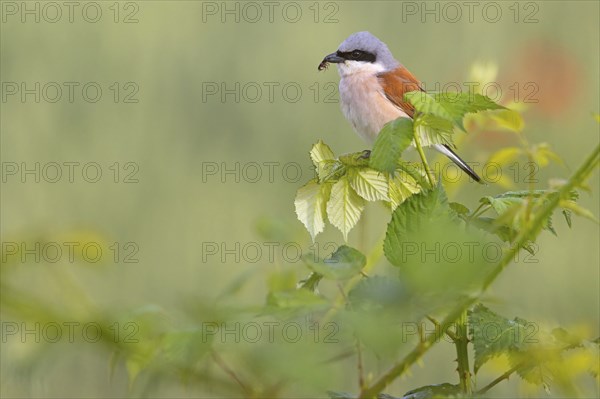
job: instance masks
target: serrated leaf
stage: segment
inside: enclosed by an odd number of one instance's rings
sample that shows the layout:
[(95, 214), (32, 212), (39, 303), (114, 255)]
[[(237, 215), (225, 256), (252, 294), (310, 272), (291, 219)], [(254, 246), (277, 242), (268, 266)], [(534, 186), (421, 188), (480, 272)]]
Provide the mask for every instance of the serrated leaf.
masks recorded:
[(504, 109), (506, 108), (496, 103), (487, 97), (480, 94), (468, 93), (439, 93), (431, 95), (423, 92), (414, 92), (405, 93), (404, 97), (415, 107), (417, 111), (426, 114), (432, 114), (437, 117), (451, 121), (464, 130), (463, 122), (464, 116), (468, 113), (473, 113), (488, 110)]
[(393, 174), (396, 168), (397, 163), (403, 151), (409, 147), (414, 138), (413, 123), (411, 119), (402, 117), (386, 124), (376, 138), (370, 158), (370, 167), (376, 170)]
[(328, 279), (343, 280), (354, 276), (360, 272), (366, 263), (366, 257), (359, 251), (348, 246), (342, 245), (328, 258), (324, 260), (319, 259), (315, 259), (314, 255), (306, 255), (301, 258), (310, 269)]
[(348, 173), (350, 184), (357, 194), (368, 201), (376, 201), (378, 200), (389, 201), (390, 199), (388, 195), (388, 180), (383, 173), (369, 168), (351, 168)]
[(493, 312), (483, 305), (477, 304), (469, 313), (469, 327), (475, 353), (474, 371), (476, 373), (482, 365), (490, 359), (507, 352), (520, 350), (524, 348), (528, 334), (527, 327), (531, 324), (525, 320), (518, 318), (513, 320), (509, 320)]
[(392, 219), (388, 225), (384, 242), (384, 252), (387, 258), (394, 266), (402, 266), (403, 252), (405, 249), (403, 243), (409, 239), (411, 233), (422, 228), (427, 225), (433, 223), (437, 223), (442, 220), (446, 222), (450, 220), (450, 209), (446, 195), (441, 185), (437, 184), (433, 189), (412, 195), (397, 207), (392, 214)]
[(327, 204), (327, 214), (330, 222), (342, 232), (345, 241), (347, 241), (347, 236), (350, 230), (356, 225), (365, 206), (365, 200), (358, 195), (351, 186), (346, 175), (332, 186), (329, 202)]
[(450, 121), (454, 121), (459, 116), (448, 111), (441, 102), (436, 100), (433, 95), (420, 91), (413, 91), (404, 94), (404, 98), (413, 105), (416, 111), (425, 114), (430, 114), (436, 117)]
[(408, 198), (412, 195), (420, 192), (422, 188), (412, 175), (401, 169), (397, 169), (395, 175), (389, 179), (389, 190), (388, 188), (390, 202), (392, 206), (392, 210), (395, 210), (397, 206), (404, 202)]
[(324, 230), (324, 223), (326, 211), (326, 205), (330, 195), (331, 189), (331, 183), (318, 184), (315, 180), (312, 180), (298, 190), (294, 204), (297, 217), (304, 224), (314, 242), (316, 235)]

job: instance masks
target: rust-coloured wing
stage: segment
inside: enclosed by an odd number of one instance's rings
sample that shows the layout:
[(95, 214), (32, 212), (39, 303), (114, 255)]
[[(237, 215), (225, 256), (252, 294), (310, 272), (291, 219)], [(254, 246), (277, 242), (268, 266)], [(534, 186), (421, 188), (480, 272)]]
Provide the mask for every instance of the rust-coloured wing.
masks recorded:
[(403, 99), (405, 93), (413, 91), (424, 91), (419, 81), (405, 67), (401, 66), (393, 70), (378, 74), (377, 76), (387, 98), (393, 103), (401, 109), (408, 115), (412, 117), (414, 113), (414, 107)]

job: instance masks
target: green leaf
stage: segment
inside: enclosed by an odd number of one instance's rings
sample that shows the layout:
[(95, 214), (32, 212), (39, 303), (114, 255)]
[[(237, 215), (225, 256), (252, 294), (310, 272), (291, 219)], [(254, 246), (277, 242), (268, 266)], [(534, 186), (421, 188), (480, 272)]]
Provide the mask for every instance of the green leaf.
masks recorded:
[(393, 174), (396, 168), (397, 163), (403, 151), (409, 147), (414, 138), (413, 123), (411, 119), (402, 117), (386, 124), (376, 138), (370, 158), (370, 167), (376, 170)]
[(477, 304), (469, 313), (469, 324), (475, 355), (474, 369), (475, 374), (483, 364), (492, 358), (511, 351), (517, 351), (524, 348), (529, 337), (532, 324), (525, 320), (518, 318), (509, 320), (493, 312), (483, 305)]
[(410, 237), (413, 232), (423, 228), (427, 225), (438, 222), (442, 220), (446, 222), (450, 221), (450, 209), (446, 195), (441, 185), (439, 183), (435, 188), (411, 196), (397, 207), (393, 213), (392, 219), (388, 225), (384, 245), (384, 252), (388, 260), (395, 266), (401, 266), (403, 257), (404, 244)]
[(348, 246), (342, 245), (328, 258), (324, 260), (316, 259), (314, 255), (306, 255), (301, 258), (310, 269), (328, 279), (341, 280), (352, 277), (359, 273), (366, 264), (366, 257), (359, 251)]
[(432, 114), (437, 117), (451, 121), (464, 130), (462, 121), (467, 113), (473, 113), (488, 110), (504, 109), (506, 108), (496, 103), (487, 97), (480, 94), (468, 93), (439, 93), (431, 95), (424, 92), (413, 91), (405, 94), (404, 97), (421, 113), (428, 114)]
[(458, 215), (461, 216), (465, 216), (469, 214), (470, 210), (464, 205), (460, 203), (456, 202), (451, 202), (449, 205), (452, 210)]
[(362, 279), (348, 294), (348, 300), (353, 310), (360, 310), (371, 311), (376, 309), (391, 308), (396, 308), (407, 302), (408, 296), (408, 292), (405, 286), (399, 280), (381, 276), (372, 276)]
[(436, 117), (450, 121), (455, 121), (459, 114), (454, 114), (447, 110), (441, 102), (436, 100), (433, 95), (420, 91), (413, 91), (404, 94), (404, 98), (412, 104), (418, 113), (430, 114)]
[(342, 232), (345, 241), (347, 241), (347, 236), (350, 230), (356, 225), (365, 206), (365, 200), (358, 195), (351, 186), (346, 175), (332, 186), (329, 202), (327, 204), (327, 214), (330, 222)]
[(388, 180), (381, 172), (367, 168), (351, 168), (348, 173), (350, 184), (357, 194), (368, 201), (378, 201), (376, 200), (390, 201), (388, 194)]
[(331, 183), (318, 184), (315, 180), (312, 180), (298, 190), (294, 204), (297, 217), (304, 224), (314, 242), (316, 235), (324, 230), (324, 224), (326, 209), (326, 205), (331, 193)]

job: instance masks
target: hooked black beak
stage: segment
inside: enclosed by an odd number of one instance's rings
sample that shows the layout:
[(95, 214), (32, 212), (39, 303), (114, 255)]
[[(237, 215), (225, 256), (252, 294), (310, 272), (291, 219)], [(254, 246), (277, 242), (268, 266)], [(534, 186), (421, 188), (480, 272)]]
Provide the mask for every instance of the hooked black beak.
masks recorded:
[(319, 65), (318, 68), (319, 71), (326, 69), (329, 63), (342, 63), (346, 60), (345, 59), (337, 55), (337, 53), (333, 53), (326, 56)]
[(337, 55), (337, 53), (333, 53), (328, 55), (323, 59), (323, 62), (334, 63), (342, 63), (346, 60), (345, 59)]

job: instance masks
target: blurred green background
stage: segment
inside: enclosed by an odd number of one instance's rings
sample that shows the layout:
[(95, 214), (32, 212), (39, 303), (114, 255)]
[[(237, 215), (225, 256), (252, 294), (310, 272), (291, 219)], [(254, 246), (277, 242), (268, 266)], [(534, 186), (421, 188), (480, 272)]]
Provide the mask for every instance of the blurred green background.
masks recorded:
[[(270, 274), (291, 271), (298, 279), (307, 274), (299, 262), (285, 262), (282, 245), (291, 242), (310, 252), (310, 238), (294, 215), (294, 192), (313, 175), (307, 151), (321, 138), (338, 154), (367, 149), (342, 116), (337, 99), (337, 70), (317, 72), (317, 64), (352, 32), (368, 30), (386, 42), (396, 57), (428, 86), (467, 80), (473, 63), (496, 63), (504, 100), (512, 100), (517, 86), (521, 104), (529, 93), (538, 102), (525, 104), (525, 134), (530, 143), (547, 142), (564, 159), (565, 166), (553, 164), (538, 173), (541, 189), (552, 178), (567, 178), (599, 140), (598, 124), (593, 117), (599, 108), (599, 2), (591, 1), (496, 2), (493, 10), (478, 2), (469, 21), (469, 9), (459, 2), (460, 18), (447, 2), (352, 1), (276, 3), (270, 20), (268, 5), (258, 3), (175, 1), (77, 3), (71, 23), (67, 7), (61, 5), (61, 19), (43, 2), (2, 2), (1, 49), (1, 133), (2, 183), (1, 202), (3, 331), (0, 384), (2, 397), (83, 397), (164, 396), (218, 397), (224, 394), (208, 382), (187, 387), (182, 381), (161, 378), (129, 385), (124, 367), (118, 364), (109, 383), (110, 347), (82, 342), (48, 344), (5, 334), (6, 322), (52, 321), (52, 315), (39, 316), (48, 305), (61, 312), (62, 320), (85, 320), (88, 301), (111, 321), (123, 320), (131, 309), (155, 309), (173, 324), (218, 320), (218, 308), (263, 305)], [(500, 278), (487, 296), (501, 313), (584, 330), (589, 337), (598, 336), (600, 279), (597, 224), (577, 217), (572, 230), (556, 217), (558, 237), (542, 234), (534, 263), (516, 262)], [(330, 364), (317, 371), (306, 365), (302, 387), (288, 387), (278, 394), (286, 397), (325, 395), (324, 390), (356, 391), (355, 364), (350, 360), (343, 366)], [(385, 391), (398, 395), (424, 384), (456, 380), (452, 345), (439, 345), (408, 375)], [(104, 251), (98, 263), (63, 256), (56, 262), (8, 254), (7, 242), (34, 246), (36, 242), (100, 243)], [(518, 143), (513, 133), (484, 131), (463, 140), (458, 151), (466, 160), (483, 163), (497, 150)], [(389, 217), (382, 207), (367, 208), (366, 227), (351, 232), (349, 244), (367, 251), (384, 230)], [(256, 242), (263, 251), (256, 262), (205, 253), (212, 242), (230, 248)], [(506, 190), (498, 185), (478, 186), (465, 180), (449, 193), (473, 207), (479, 197)], [(492, 396), (536, 395), (540, 392), (515, 378), (498, 386)], [(282, 372), (291, 361), (277, 345), (262, 348), (265, 363)], [(599, 215), (597, 173), (590, 183), (591, 196), (582, 192), (581, 204)], [(317, 244), (327, 254), (326, 242), (342, 243), (342, 236), (329, 225)], [(248, 364), (232, 355), (229, 362), (243, 373), (262, 368), (258, 357)], [(82, 88), (91, 81), (103, 91), (97, 103), (85, 100)], [(21, 97), (22, 82), (30, 89), (40, 82), (38, 103), (32, 93)], [(266, 242), (280, 242), (274, 259), (269, 259)], [(61, 165), (62, 178), (52, 183), (53, 172), (53, 161)], [(64, 162), (78, 162), (71, 183)], [(21, 168), (33, 169), (39, 162), (40, 180), (33, 174), (21, 175)], [(245, 284), (240, 290), (225, 291), (241, 275)], [(64, 82), (77, 82), (71, 103)], [(97, 183), (85, 181), (99, 168), (103, 174)], [(40, 21), (22, 11), (23, 7), (39, 11)], [(62, 88), (62, 96), (53, 103), (55, 84)], [(321, 350), (309, 346), (292, 349), (304, 353)], [(521, 175), (512, 188), (527, 189)], [(391, 267), (383, 261), (377, 270), (389, 274)], [(81, 166), (91, 163), (97, 167), (84, 173)], [(421, 16), (424, 7), (439, 11)]]

